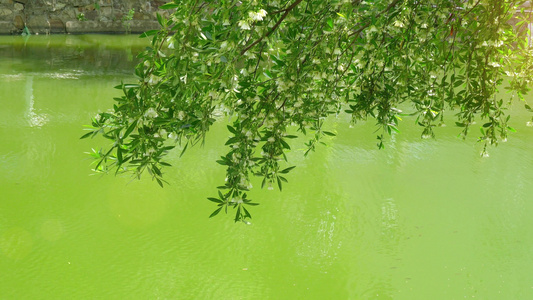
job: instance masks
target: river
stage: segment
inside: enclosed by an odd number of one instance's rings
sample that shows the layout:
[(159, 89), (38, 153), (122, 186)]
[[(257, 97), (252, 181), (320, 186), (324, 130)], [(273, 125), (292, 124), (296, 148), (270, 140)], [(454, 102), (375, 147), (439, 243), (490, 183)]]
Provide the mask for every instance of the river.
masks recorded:
[(406, 118), (400, 126), (401, 133), (389, 137), (385, 150), (377, 150), (372, 119), (350, 128), (347, 118), (329, 119), (328, 128), (339, 135), (325, 139), (328, 145), (303, 158), (303, 140), (294, 141), (288, 157), (298, 167), (290, 173), (283, 192), (260, 189), (257, 181), (250, 197), (262, 204), (252, 209), (252, 224), (234, 223), (231, 216), (207, 217), (216, 207), (206, 200), (224, 180), (226, 170), (215, 162), (225, 151), (224, 143), (228, 136), (223, 118), (209, 132), (205, 146), (191, 149), (180, 159), (178, 150), (169, 154), (173, 167), (165, 170), (170, 185), (161, 188), (147, 176), (141, 180), (92, 174), (87, 152), (92, 148), (107, 145), (103, 138), (79, 140), (84, 127), (96, 113), (109, 109), (119, 92), (112, 87), (131, 79), (137, 53), (147, 44), (136, 36), (60, 36), (0, 37), (0, 299), (465, 299), (533, 299), (533, 128), (524, 125), (530, 116), (513, 107), (511, 123), (518, 133), (510, 133), (509, 142), (490, 148), (490, 158), (480, 157), (481, 145), (476, 143), (476, 129), (466, 141), (456, 137), (460, 131), (450, 114), (447, 127), (436, 128), (436, 140), (422, 140), (413, 119)]

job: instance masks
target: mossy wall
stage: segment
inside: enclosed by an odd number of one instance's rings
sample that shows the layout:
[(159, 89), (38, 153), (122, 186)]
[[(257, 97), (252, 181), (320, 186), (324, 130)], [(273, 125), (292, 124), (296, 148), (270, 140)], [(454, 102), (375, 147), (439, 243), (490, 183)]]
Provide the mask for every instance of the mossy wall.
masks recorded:
[[(127, 31), (132, 32), (141, 32), (150, 29), (157, 28), (156, 13), (164, 14), (168, 13), (157, 9), (167, 1), (155, 0), (151, 1), (131, 0), (0, 0), (0, 34), (20, 34), (25, 26), (34, 34), (63, 33), (83, 33), (100, 32), (119, 33)], [(130, 13), (133, 8), (134, 12), (132, 18)]]

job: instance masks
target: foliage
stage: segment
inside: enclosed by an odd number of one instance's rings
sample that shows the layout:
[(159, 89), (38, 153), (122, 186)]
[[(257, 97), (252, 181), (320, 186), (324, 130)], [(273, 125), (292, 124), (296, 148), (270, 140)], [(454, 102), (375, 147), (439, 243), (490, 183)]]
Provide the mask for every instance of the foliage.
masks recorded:
[[(479, 140), (489, 146), (507, 138), (509, 116), (505, 112), (512, 98), (522, 100), (530, 82), (531, 54), (527, 44), (527, 14), (519, 6), (525, 1), (477, 0), (352, 0), (188, 1), (176, 1), (161, 6), (173, 11), (169, 19), (157, 16), (162, 29), (145, 32), (142, 36), (152, 38), (152, 46), (138, 56), (142, 61), (135, 69), (138, 83), (118, 85), (125, 95), (116, 99), (112, 110), (97, 115), (84, 138), (100, 134), (113, 142), (111, 149), (94, 151), (97, 172), (130, 172), (139, 177), (145, 170), (163, 187), (162, 168), (170, 165), (164, 161), (165, 154), (179, 144), (183, 152), (191, 146), (203, 141), (218, 111), (231, 116), (231, 124), (227, 126), (230, 136), (226, 143), (229, 151), (217, 162), (227, 167), (227, 177), (217, 196), (209, 199), (219, 205), (212, 215), (235, 208), (235, 221), (250, 218), (249, 205), (256, 205), (248, 197), (251, 176), (262, 177), (262, 186), (282, 186), (293, 167), (287, 166), (285, 152), (290, 148), (288, 140), (297, 137), (286, 132), (292, 127), (310, 139), (306, 144), (308, 152), (313, 150), (323, 136), (335, 134), (322, 130), (326, 116), (348, 113), (354, 122), (371, 117), (379, 130), (378, 147), (383, 148), (386, 136), (399, 130), (403, 106), (416, 116), (424, 138), (434, 137), (433, 128), (443, 121), (446, 113), (453, 114), (463, 136), (468, 134), (476, 117), (483, 119)], [(505, 81), (515, 97), (500, 99), (495, 94)], [(522, 14), (512, 18), (521, 9)]]
[(87, 21), (87, 19), (83, 13), (81, 13), (77, 15), (78, 22), (79, 21)]
[(131, 22), (133, 19), (135, 12), (135, 11), (133, 8), (129, 10), (127, 14), (122, 17), (122, 23), (125, 29), (126, 29), (126, 33), (128, 33), (130, 32)]

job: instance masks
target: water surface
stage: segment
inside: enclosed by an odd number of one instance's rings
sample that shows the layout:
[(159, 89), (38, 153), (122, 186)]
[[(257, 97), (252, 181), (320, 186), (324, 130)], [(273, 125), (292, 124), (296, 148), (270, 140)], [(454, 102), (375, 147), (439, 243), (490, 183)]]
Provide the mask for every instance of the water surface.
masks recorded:
[(214, 206), (204, 199), (217, 193), (215, 187), (223, 182), (225, 170), (214, 161), (225, 152), (224, 143), (228, 136), (223, 120), (212, 128), (204, 148), (197, 148), (178, 160), (179, 153), (171, 153), (173, 168), (166, 170), (166, 178), (172, 184), (162, 189), (147, 177), (140, 181), (131, 181), (129, 177), (92, 176), (86, 150), (106, 144), (100, 139), (79, 141), (83, 126), (98, 112), (108, 109), (119, 92), (111, 88), (122, 80), (130, 80), (137, 53), (146, 45), (135, 36), (62, 36), (0, 37), (0, 299), (465, 299), (533, 299), (533, 217), (533, 128), (524, 126), (529, 116), (520, 113), (511, 120), (518, 132), (510, 135), (508, 142), (490, 150), (490, 159), (480, 157), (475, 134), (465, 141), (455, 138), (460, 130), (451, 126), (437, 129), (437, 140), (420, 140), (420, 129), (408, 118), (401, 126), (402, 134), (390, 137), (386, 150), (377, 150), (373, 122), (369, 121), (350, 128), (346, 119), (331, 120), (329, 127), (339, 135), (326, 141), (329, 145), (304, 158), (301, 144), (295, 143), (289, 157), (296, 166), (283, 192), (255, 189), (251, 195), (262, 204), (253, 210), (253, 225), (234, 224), (230, 215), (207, 219)]

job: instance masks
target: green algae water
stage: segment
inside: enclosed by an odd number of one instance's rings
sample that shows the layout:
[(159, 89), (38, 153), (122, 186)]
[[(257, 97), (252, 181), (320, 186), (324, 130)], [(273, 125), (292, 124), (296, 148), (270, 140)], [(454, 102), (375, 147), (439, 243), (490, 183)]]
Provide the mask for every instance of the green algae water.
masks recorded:
[(97, 113), (108, 109), (119, 92), (112, 87), (132, 79), (135, 56), (147, 43), (135, 36), (85, 36), (0, 37), (0, 299), (474, 299), (533, 299), (533, 128), (524, 126), (530, 116), (517, 114), (510, 123), (519, 132), (510, 134), (509, 142), (490, 150), (490, 158), (482, 158), (474, 134), (465, 141), (455, 137), (461, 130), (452, 126), (438, 128), (436, 140), (420, 140), (420, 130), (409, 117), (401, 125), (402, 134), (390, 137), (385, 150), (377, 150), (372, 120), (352, 127), (342, 117), (328, 124), (339, 136), (325, 140), (329, 144), (304, 158), (302, 144), (294, 143), (289, 158), (296, 166), (282, 192), (259, 189), (259, 181), (250, 195), (262, 205), (254, 208), (252, 225), (234, 224), (231, 216), (208, 217), (215, 207), (206, 198), (216, 194), (216, 187), (224, 181), (225, 169), (214, 162), (227, 151), (223, 145), (228, 136), (223, 119), (211, 129), (204, 147), (198, 147), (179, 158), (179, 150), (169, 156), (174, 167), (164, 171), (170, 185), (162, 189), (148, 177), (133, 181), (128, 177), (91, 175), (87, 152), (93, 147), (106, 146), (102, 139), (80, 140), (83, 126)]

